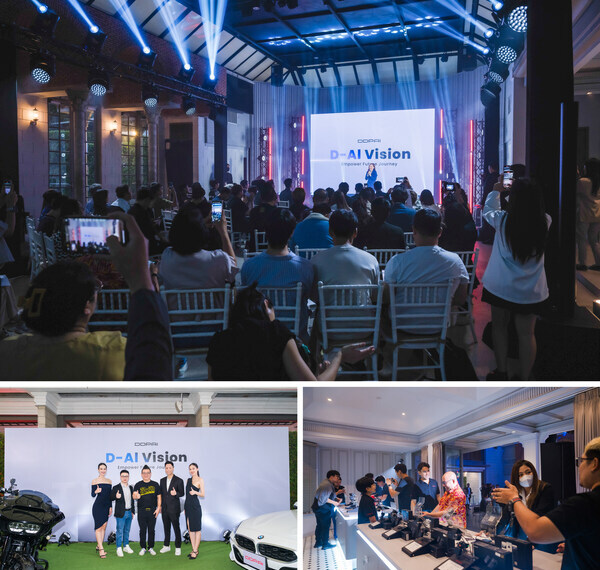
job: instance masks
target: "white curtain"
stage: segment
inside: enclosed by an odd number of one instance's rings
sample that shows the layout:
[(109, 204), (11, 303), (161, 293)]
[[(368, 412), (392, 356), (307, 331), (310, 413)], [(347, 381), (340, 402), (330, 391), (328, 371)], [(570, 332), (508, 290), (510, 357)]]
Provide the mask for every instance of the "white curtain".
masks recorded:
[[(574, 425), (575, 453), (576, 457), (581, 457), (584, 451), (586, 444), (592, 439), (600, 436), (600, 388), (593, 388), (575, 396), (574, 403)], [(577, 479), (577, 492), (584, 492), (584, 490), (579, 484)]]

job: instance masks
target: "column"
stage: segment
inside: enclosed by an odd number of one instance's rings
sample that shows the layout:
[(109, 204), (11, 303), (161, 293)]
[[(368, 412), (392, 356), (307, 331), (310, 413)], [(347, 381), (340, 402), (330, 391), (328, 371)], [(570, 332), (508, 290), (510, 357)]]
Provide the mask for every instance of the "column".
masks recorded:
[(544, 188), (546, 210), (552, 218), (545, 258), (551, 305), (558, 318), (566, 319), (573, 314), (575, 291), (575, 206), (577, 123), (577, 106), (573, 98), (574, 81), (573, 71), (572, 9), (570, 0), (553, 3), (549, 10), (547, 0), (530, 0), (528, 7), (527, 55), (527, 165), (529, 175), (537, 179)]
[(520, 443), (522, 444), (524, 452), (524, 458), (534, 464), (539, 475), (541, 470), (540, 455), (540, 433), (537, 432), (530, 435), (520, 438)]
[(160, 116), (160, 108), (156, 107), (157, 108), (150, 109), (146, 108), (145, 110), (148, 123), (148, 182), (151, 183), (159, 180), (158, 175), (158, 123)]
[(210, 427), (210, 405), (202, 405), (196, 412), (195, 416), (196, 420), (195, 427)]
[(194, 409), (195, 427), (209, 427), (210, 423), (210, 409), (215, 392), (209, 391), (199, 392), (191, 393), (189, 397)]
[(32, 392), (31, 395), (32, 396), (37, 409), (38, 421), (38, 428), (52, 428), (57, 427), (57, 410), (60, 402), (60, 398), (56, 393), (46, 392)]
[(214, 179), (223, 184), (227, 160), (227, 107), (217, 107), (210, 117), (214, 116)]
[(90, 92), (86, 90), (67, 90), (67, 94), (71, 102), (72, 111), (71, 116), (71, 166), (72, 197), (78, 200), (83, 206), (87, 201), (85, 189), (86, 185), (85, 172), (85, 155), (86, 141), (85, 124), (86, 102)]

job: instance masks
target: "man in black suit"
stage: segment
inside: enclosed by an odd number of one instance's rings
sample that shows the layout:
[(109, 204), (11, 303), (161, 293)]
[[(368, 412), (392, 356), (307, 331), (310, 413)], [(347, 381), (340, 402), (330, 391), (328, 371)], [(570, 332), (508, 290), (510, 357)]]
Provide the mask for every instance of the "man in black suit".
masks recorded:
[(134, 552), (129, 545), (129, 534), (133, 517), (135, 514), (135, 506), (133, 498), (133, 488), (129, 483), (129, 472), (123, 469), (120, 473), (121, 483), (113, 487), (111, 491), (111, 500), (115, 501), (114, 514), (117, 526), (116, 531), (116, 536), (117, 556), (123, 557), (125, 552), (131, 554)]
[(163, 477), (160, 482), (160, 487), (162, 502), (162, 516), (164, 528), (164, 546), (161, 548), (160, 553), (165, 553), (170, 551), (170, 532), (171, 526), (173, 526), (175, 537), (175, 556), (181, 555), (181, 532), (179, 524), (179, 519), (181, 511), (180, 498), (185, 495), (183, 480), (174, 474), (174, 464), (169, 461), (165, 463), (165, 469), (166, 477)]

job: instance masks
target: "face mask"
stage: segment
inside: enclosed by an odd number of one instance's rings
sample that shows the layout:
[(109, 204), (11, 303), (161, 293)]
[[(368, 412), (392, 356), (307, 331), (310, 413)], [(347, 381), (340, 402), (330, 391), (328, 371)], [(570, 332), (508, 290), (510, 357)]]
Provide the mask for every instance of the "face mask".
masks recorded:
[(520, 477), (519, 481), (521, 486), (524, 488), (528, 488), (531, 487), (533, 480), (533, 475), (525, 475), (527, 476)]

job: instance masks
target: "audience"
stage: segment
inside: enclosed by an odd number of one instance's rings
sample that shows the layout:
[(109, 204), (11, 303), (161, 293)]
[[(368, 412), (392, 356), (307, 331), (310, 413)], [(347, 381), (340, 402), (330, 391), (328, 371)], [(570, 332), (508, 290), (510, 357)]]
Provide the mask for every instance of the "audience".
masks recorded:
[(53, 202), (56, 197), (61, 196), (61, 193), (54, 190), (48, 190), (42, 196), (43, 200), (42, 207), (40, 215), (38, 219), (38, 224), (42, 219), (52, 208), (51, 207)]
[(85, 206), (84, 211), (84, 215), (93, 215), (94, 205), (93, 197), (96, 192), (97, 191), (102, 189), (102, 185), (98, 183), (95, 183), (90, 186), (89, 191), (89, 199)]
[(249, 228), (251, 235), (250, 245), (251, 251), (255, 251), (254, 231), (264, 232), (266, 227), (266, 220), (269, 214), (277, 208), (277, 194), (271, 185), (264, 181), (255, 181), (259, 186), (260, 205), (251, 210), (249, 218)]
[(36, 230), (50, 237), (56, 230), (57, 221), (60, 215), (61, 207), (66, 197), (59, 193), (52, 194), (52, 200), (47, 211), (40, 219)]
[(400, 227), (405, 232), (411, 232), (416, 211), (415, 209), (406, 206), (406, 203), (409, 198), (409, 191), (401, 185), (396, 185), (391, 193), (392, 205), (390, 215), (387, 221), (391, 224)]
[(185, 202), (182, 209), (187, 208), (195, 208), (200, 210), (203, 218), (208, 217), (211, 213), (211, 204), (206, 198), (206, 192), (200, 183), (196, 182), (192, 184), (191, 191), (191, 198), (189, 201)]
[(92, 199), (93, 203), (92, 215), (96, 217), (103, 217), (107, 216), (108, 212), (108, 190), (98, 189), (94, 194)]
[(310, 215), (311, 211), (304, 203), (306, 195), (304, 188), (298, 187), (292, 192), (290, 210), (294, 216), (297, 221), (300, 222)]
[(5, 211), (5, 218), (0, 220), (0, 269), (6, 264), (13, 262), (14, 258), (9, 247), (6, 242), (6, 239), (11, 237), (14, 233), (16, 220), (16, 206), (18, 197), (13, 187), (7, 195), (3, 192), (0, 193), (0, 209)]
[(387, 195), (382, 189), (382, 182), (378, 180), (376, 180), (373, 185), (373, 189), (375, 194), (375, 198), (382, 197), (387, 197)]
[(331, 206), (331, 211), (334, 211), (338, 209), (343, 210), (343, 209), (347, 210), (351, 209), (346, 199), (346, 196), (343, 191), (337, 190), (334, 194), (333, 200)]
[(405, 240), (404, 231), (399, 227), (387, 222), (391, 207), (389, 202), (385, 197), (374, 198), (371, 204), (371, 217), (363, 224), (359, 224), (359, 230), (354, 245), (359, 248), (376, 249), (405, 249)]
[(156, 255), (161, 253), (166, 246), (165, 240), (161, 237), (158, 226), (155, 224), (152, 212), (152, 205), (155, 197), (149, 187), (145, 186), (141, 186), (137, 191), (135, 204), (130, 209), (129, 214), (134, 217), (140, 229), (148, 241), (149, 255)]
[(292, 200), (292, 189), (291, 189), (293, 181), (291, 178), (286, 178), (284, 181), (284, 188), (279, 195), (279, 201), (287, 201), (289, 204)]
[(359, 222), (359, 224), (364, 224), (370, 219), (371, 202), (374, 197), (373, 189), (367, 187), (362, 189), (352, 202), (352, 209), (356, 215)]
[(295, 251), (295, 247), (302, 249), (311, 249), (328, 248), (332, 247), (333, 242), (329, 232), (329, 224), (328, 217), (330, 212), (328, 196), (324, 189), (317, 189), (313, 195), (313, 206), (312, 213), (297, 225), (290, 242), (290, 248)]
[(249, 209), (248, 206), (243, 199), (243, 189), (241, 185), (233, 184), (231, 191), (231, 197), (227, 205), (227, 206), (231, 211), (231, 221), (234, 232), (248, 232), (248, 223), (247, 214)]
[(472, 216), (468, 208), (464, 191), (459, 186), (456, 191), (450, 192), (444, 197), (443, 204), (443, 214), (444, 228), (439, 241), (441, 247), (449, 251), (473, 251), (477, 237), (477, 230)]
[(266, 252), (247, 260), (243, 265), (241, 275), (242, 285), (247, 286), (254, 282), (258, 282), (258, 287), (295, 287), (298, 282), (302, 282), (302, 292), (300, 326), (300, 336), (305, 342), (309, 341), (307, 329), (308, 317), (307, 299), (314, 284), (314, 270), (312, 265), (309, 261), (298, 256), (289, 250), (287, 244), (296, 226), (296, 221), (293, 215), (289, 210), (278, 208), (270, 214), (267, 220), (266, 235), (269, 246)]
[(510, 318), (514, 320), (518, 339), (519, 353), (518, 373), (513, 379), (528, 380), (535, 360), (537, 349), (534, 331), (537, 315), (544, 312), (549, 294), (544, 266), (544, 251), (552, 217), (545, 213), (545, 209), (542, 190), (538, 185), (524, 178), (515, 179), (510, 190), (510, 197), (506, 211), (501, 210), (500, 193), (495, 190), (489, 193), (484, 209), (483, 216), (496, 231), (492, 252), (482, 280), (483, 286), (482, 301), (490, 303), (492, 312), (492, 334), (497, 368), (486, 376), (488, 380), (508, 380), (507, 358), (508, 350), (508, 326)]
[(420, 200), (422, 207), (432, 209), (436, 211), (441, 214), (441, 210), (437, 204), (435, 203), (433, 195), (430, 190), (426, 189), (421, 192), (420, 196)]
[(125, 184), (117, 187), (115, 192), (117, 197), (115, 201), (111, 203), (111, 206), (120, 208), (123, 212), (128, 213), (131, 206), (130, 202), (132, 197), (128, 184)]
[[(210, 343), (207, 359), (209, 367), (209, 380), (281, 380), (304, 381), (316, 380), (327, 381), (335, 380), (342, 361), (353, 363), (359, 362), (373, 353), (375, 347), (365, 347), (364, 342), (344, 346), (342, 350), (335, 353), (331, 362), (326, 362), (316, 377), (306, 361), (307, 356), (304, 347), (300, 346), (293, 333), (283, 324), (277, 320), (271, 301), (256, 289), (256, 282), (238, 293), (231, 312), (229, 328), (214, 335)], [(231, 358), (231, 347), (236, 347), (236, 358)]]
[(587, 247), (591, 247), (594, 264), (588, 268), (600, 272), (600, 159), (592, 158), (584, 163), (584, 176), (577, 181), (577, 228), (578, 270), (587, 270)]

